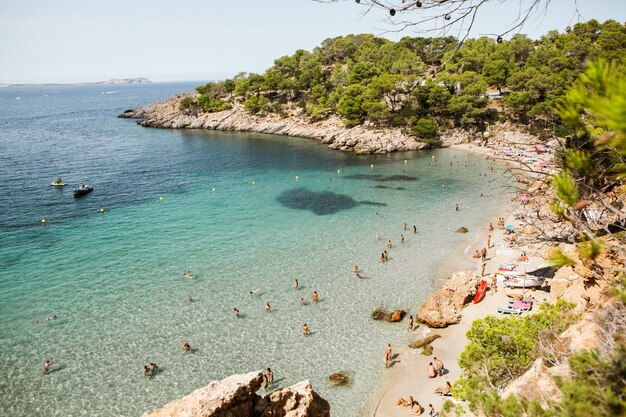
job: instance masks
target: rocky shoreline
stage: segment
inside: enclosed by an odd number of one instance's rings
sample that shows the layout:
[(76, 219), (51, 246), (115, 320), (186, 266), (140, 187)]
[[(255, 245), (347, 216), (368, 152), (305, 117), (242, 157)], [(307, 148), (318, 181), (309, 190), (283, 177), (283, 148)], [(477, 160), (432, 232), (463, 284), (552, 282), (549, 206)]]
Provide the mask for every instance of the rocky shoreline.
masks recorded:
[[(183, 111), (179, 110), (179, 102), (186, 97), (196, 97), (198, 94), (179, 94), (167, 100), (134, 109), (128, 109), (117, 117), (124, 118), (136, 118), (138, 124), (145, 127), (180, 129), (208, 129), (226, 131), (240, 131), (308, 138), (318, 141), (332, 149), (359, 154), (386, 154), (394, 152), (412, 151), (434, 147), (446, 147), (457, 144), (470, 142), (483, 136), (479, 132), (453, 129), (441, 133), (440, 140), (432, 144), (421, 142), (401, 128), (378, 127), (368, 123), (350, 128), (345, 126), (339, 117), (334, 115), (320, 121), (312, 121), (300, 111), (292, 111), (284, 115), (269, 113), (262, 116), (248, 113), (240, 103), (235, 103), (231, 109), (213, 113)], [(507, 124), (497, 124), (490, 132), (494, 139), (515, 143), (537, 143), (537, 139), (533, 136), (522, 132), (518, 127)]]

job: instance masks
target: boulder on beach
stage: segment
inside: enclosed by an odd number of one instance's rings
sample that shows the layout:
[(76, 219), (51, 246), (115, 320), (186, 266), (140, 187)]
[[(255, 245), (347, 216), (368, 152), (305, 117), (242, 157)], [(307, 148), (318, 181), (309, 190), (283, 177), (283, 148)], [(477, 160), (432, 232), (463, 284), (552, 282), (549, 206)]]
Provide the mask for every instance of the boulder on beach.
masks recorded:
[(461, 312), (463, 307), (472, 300), (476, 292), (476, 289), (480, 282), (481, 278), (469, 271), (455, 273), (422, 305), (417, 315), (417, 320), (431, 327), (438, 328), (446, 327), (451, 324), (455, 324), (460, 322), (462, 316)]
[(458, 229), (457, 230), (458, 233), (468, 233), (469, 231), (470, 230), (466, 227), (463, 226)]
[(372, 318), (373, 319), (378, 321), (382, 320), (386, 320), (389, 315), (388, 311), (382, 308), (378, 308), (373, 311), (371, 316)]
[(348, 371), (341, 371), (330, 374), (328, 378), (332, 385), (338, 387), (346, 387), (351, 385), (352, 379)]

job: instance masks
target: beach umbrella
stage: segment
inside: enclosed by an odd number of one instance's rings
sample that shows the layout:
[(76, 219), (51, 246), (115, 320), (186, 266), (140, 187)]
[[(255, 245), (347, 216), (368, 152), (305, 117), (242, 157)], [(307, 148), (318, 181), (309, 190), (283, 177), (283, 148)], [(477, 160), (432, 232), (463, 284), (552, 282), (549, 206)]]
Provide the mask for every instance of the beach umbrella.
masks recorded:
[(505, 229), (512, 230), (514, 229), (513, 225), (508, 224), (510, 225), (505, 225)]

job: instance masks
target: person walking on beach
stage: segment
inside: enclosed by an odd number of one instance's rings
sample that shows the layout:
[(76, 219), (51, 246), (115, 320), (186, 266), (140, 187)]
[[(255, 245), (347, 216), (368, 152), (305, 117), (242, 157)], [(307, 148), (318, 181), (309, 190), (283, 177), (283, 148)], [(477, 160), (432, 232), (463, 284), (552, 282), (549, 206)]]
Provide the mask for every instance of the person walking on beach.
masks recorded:
[(393, 356), (392, 348), (391, 343), (388, 343), (385, 353), (385, 366), (387, 369), (392, 360)]
[(296, 289), (297, 290), (299, 286), (299, 282), (298, 279), (294, 279), (293, 286), (294, 284), (294, 289)]
[(413, 331), (414, 321), (413, 317), (414, 316), (410, 315), (408, 321), (408, 328), (407, 328), (409, 332), (411, 332)]
[(491, 287), (495, 295), (496, 292), (497, 294), (497, 276), (494, 274), (491, 281)]
[(481, 277), (484, 277), (486, 265), (486, 262), (482, 262), (481, 271)]
[(48, 374), (49, 373), (49, 369), (52, 364), (53, 364), (53, 359), (51, 358), (49, 358), (45, 360), (43, 367), (44, 368), (43, 372), (44, 374)]
[(319, 300), (319, 295), (316, 290), (315, 292), (314, 290), (312, 297), (313, 302), (318, 302)]
[(487, 250), (484, 246), (481, 251), (481, 259), (484, 263), (486, 260), (487, 254)]

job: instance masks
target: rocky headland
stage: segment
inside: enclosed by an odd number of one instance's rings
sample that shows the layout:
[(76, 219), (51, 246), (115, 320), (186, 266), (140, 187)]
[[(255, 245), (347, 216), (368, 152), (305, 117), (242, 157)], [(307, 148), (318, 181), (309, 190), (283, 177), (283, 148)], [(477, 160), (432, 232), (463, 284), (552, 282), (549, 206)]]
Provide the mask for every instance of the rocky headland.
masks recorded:
[[(368, 122), (358, 126), (347, 127), (338, 116), (332, 115), (320, 121), (313, 121), (298, 109), (288, 111), (282, 114), (272, 113), (257, 115), (246, 111), (241, 103), (235, 102), (231, 109), (210, 113), (206, 112), (181, 110), (178, 105), (186, 97), (197, 97), (197, 94), (179, 94), (167, 100), (134, 109), (129, 109), (117, 117), (124, 118), (137, 118), (139, 125), (146, 127), (180, 129), (208, 129), (226, 131), (239, 131), (281, 135), (307, 138), (319, 141), (332, 149), (359, 154), (386, 154), (394, 152), (412, 151), (433, 147), (443, 147), (470, 142), (483, 137), (482, 133), (476, 131), (453, 129), (442, 132), (439, 140), (432, 143), (421, 142), (410, 134), (405, 128), (380, 127)], [(538, 138), (522, 132), (519, 127), (507, 123), (493, 126), (490, 133), (493, 140), (511, 143), (538, 143)]]

